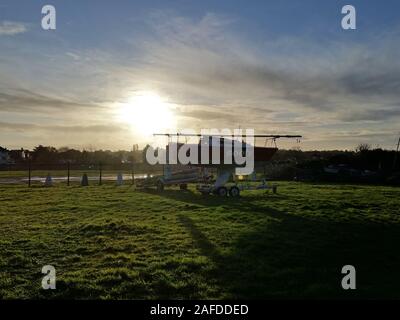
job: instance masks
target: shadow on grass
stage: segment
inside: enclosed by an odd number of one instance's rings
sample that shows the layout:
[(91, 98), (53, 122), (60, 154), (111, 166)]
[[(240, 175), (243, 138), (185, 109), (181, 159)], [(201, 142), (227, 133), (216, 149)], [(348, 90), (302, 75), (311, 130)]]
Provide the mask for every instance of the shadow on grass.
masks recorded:
[[(223, 291), (228, 292), (231, 298), (396, 298), (400, 298), (400, 255), (397, 247), (400, 240), (399, 226), (352, 222), (340, 223), (309, 218), (292, 215), (267, 207), (260, 208), (251, 204), (251, 200), (242, 198), (240, 202), (230, 204), (250, 214), (260, 210), (266, 215), (275, 219), (267, 219), (252, 232), (239, 237), (235, 242), (230, 254), (223, 255), (196, 223), (186, 215), (182, 214), (178, 217), (179, 223), (186, 228), (203, 255), (209, 257), (217, 266), (210, 274), (219, 284)], [(347, 264), (354, 265), (357, 272), (357, 290), (346, 290), (341, 289), (342, 267)], [(203, 200), (195, 198), (188, 193), (179, 193), (178, 198), (182, 201), (190, 197), (191, 201), (201, 204)], [(221, 205), (226, 200), (217, 198), (212, 200), (208, 199), (207, 205)], [(174, 191), (168, 191), (164, 196), (176, 195)]]
[(261, 191), (261, 193), (253, 194), (248, 194), (244, 197), (233, 198), (229, 197), (222, 197), (215, 195), (202, 195), (198, 192), (190, 190), (182, 190), (168, 189), (161, 192), (151, 189), (141, 190), (143, 192), (177, 201), (198, 205), (200, 206), (213, 207), (221, 206), (222, 205), (226, 207), (247, 208), (252, 205), (253, 209), (259, 209), (259, 207), (253, 204), (253, 201), (263, 199), (259, 197), (264, 197), (268, 201), (273, 201), (280, 200), (289, 198), (285, 195), (281, 194), (273, 194), (267, 191)]
[[(227, 247), (212, 241), (208, 232), (215, 232), (211, 225), (201, 224), (201, 215), (192, 220), (195, 215), (188, 209), (178, 215), (177, 221), (188, 233), (201, 254), (213, 262), (210, 268), (198, 267), (191, 269), (188, 265), (187, 276), (196, 278), (195, 273), (201, 273), (200, 279), (209, 279), (211, 284), (217, 283), (216, 296), (227, 298), (361, 298), (400, 298), (400, 255), (397, 247), (400, 242), (399, 226), (354, 221), (338, 222), (318, 216), (297, 216), (271, 207), (274, 201), (285, 199), (285, 195), (265, 195), (266, 199), (260, 206), (260, 194), (249, 194), (239, 199), (220, 198), (215, 196), (203, 197), (195, 192), (170, 189), (162, 193), (150, 192), (159, 196), (196, 206), (215, 207), (222, 206), (224, 210), (215, 213), (215, 223), (220, 223), (219, 218), (232, 209), (249, 216), (249, 232), (239, 234)], [(124, 269), (107, 274), (106, 278), (88, 288), (74, 279), (68, 279), (58, 284), (64, 298), (99, 296), (104, 294), (104, 287), (109, 291), (118, 287), (117, 297), (144, 297), (149, 296), (167, 299), (173, 297), (199, 298), (200, 286), (196, 281), (186, 286), (171, 285), (170, 280), (165, 274), (165, 265), (156, 265), (154, 270), (143, 270), (146, 286), (136, 281), (134, 276)], [(357, 272), (357, 291), (346, 291), (341, 288), (342, 267), (348, 264), (355, 265)], [(180, 260), (169, 267), (174, 270), (179, 268)], [(257, 215), (256, 220), (252, 219), (250, 215)], [(247, 220), (241, 220), (244, 228)]]

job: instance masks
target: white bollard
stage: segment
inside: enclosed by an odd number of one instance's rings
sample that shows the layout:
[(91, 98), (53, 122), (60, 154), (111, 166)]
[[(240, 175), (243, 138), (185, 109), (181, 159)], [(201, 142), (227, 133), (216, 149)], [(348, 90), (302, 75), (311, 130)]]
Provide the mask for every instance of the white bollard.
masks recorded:
[(45, 181), (45, 186), (50, 187), (53, 185), (52, 178), (49, 172), (48, 174)]
[(86, 173), (84, 173), (82, 177), (81, 184), (81, 186), (89, 186), (89, 182), (88, 177)]
[(119, 186), (123, 185), (123, 177), (121, 173), (118, 173), (117, 178), (117, 186)]

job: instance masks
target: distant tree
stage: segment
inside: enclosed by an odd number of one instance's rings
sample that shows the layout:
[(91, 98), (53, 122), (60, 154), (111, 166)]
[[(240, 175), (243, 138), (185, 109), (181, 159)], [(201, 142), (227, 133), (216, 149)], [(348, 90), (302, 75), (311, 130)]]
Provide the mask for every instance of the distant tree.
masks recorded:
[(78, 150), (66, 148), (62, 148), (58, 149), (58, 157), (61, 162), (68, 162), (77, 163), (82, 162), (82, 152)]
[(356, 152), (363, 152), (371, 150), (371, 145), (367, 143), (360, 143), (356, 148)]
[(49, 163), (54, 162), (56, 161), (58, 157), (58, 153), (56, 148), (50, 146), (46, 146), (40, 145), (36, 147), (35, 147), (32, 153), (32, 160), (39, 163)]

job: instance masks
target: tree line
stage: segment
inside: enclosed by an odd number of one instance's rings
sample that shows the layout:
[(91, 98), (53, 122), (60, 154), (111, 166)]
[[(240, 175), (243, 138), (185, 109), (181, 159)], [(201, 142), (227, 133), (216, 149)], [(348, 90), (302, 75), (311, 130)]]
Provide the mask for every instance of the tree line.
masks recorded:
[(79, 150), (65, 147), (61, 148), (57, 148), (49, 146), (38, 145), (32, 151), (21, 150), (21, 153), (17, 152), (10, 153), (11, 159), (14, 163), (28, 162), (40, 164), (58, 164), (70, 162), (72, 164), (88, 164), (97, 163), (116, 164), (138, 162), (142, 162), (142, 151), (135, 146), (132, 151), (121, 150), (117, 151), (103, 150), (96, 150), (92, 151), (86, 150)]
[[(298, 149), (292, 149), (288, 150), (282, 149), (278, 150), (272, 159), (271, 163), (276, 165), (283, 164), (290, 164), (297, 167), (304, 168), (312, 168), (333, 165), (338, 165), (345, 164), (353, 168), (363, 170), (381, 171), (396, 170), (400, 170), (400, 160), (397, 156), (396, 151), (377, 148), (372, 148), (366, 144), (362, 144), (353, 150), (328, 150), (302, 151)], [(65, 147), (61, 148), (57, 148), (50, 146), (37, 145), (32, 151), (21, 150), (21, 152), (11, 152), (11, 160), (16, 164), (29, 161), (33, 163), (42, 164), (60, 164), (69, 162), (72, 164), (95, 164), (100, 163), (117, 165), (123, 163), (143, 163), (145, 148), (141, 151), (136, 145), (131, 151), (121, 150), (117, 151), (103, 150), (79, 150)]]

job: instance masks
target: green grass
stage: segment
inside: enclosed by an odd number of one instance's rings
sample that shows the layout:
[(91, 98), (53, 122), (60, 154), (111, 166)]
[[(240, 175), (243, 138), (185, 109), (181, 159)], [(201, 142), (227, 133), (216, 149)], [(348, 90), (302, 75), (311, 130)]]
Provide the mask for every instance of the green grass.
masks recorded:
[[(191, 189), (186, 192), (173, 189), (167, 190), (163, 193), (136, 191), (130, 186), (117, 187), (112, 184), (85, 187), (58, 185), (51, 188), (37, 186), (30, 188), (20, 185), (0, 186), (0, 299), (19, 298), (145, 299), (166, 298), (205, 299), (218, 298), (385, 298), (400, 298), (400, 189), (391, 187), (293, 183), (280, 182), (277, 195), (260, 191), (243, 193), (240, 199), (222, 199), (214, 196), (203, 197)], [(357, 291), (341, 290), (341, 267), (347, 264), (355, 265), (357, 272)], [(41, 290), (41, 267), (47, 264), (54, 265), (57, 271), (57, 290)]]

